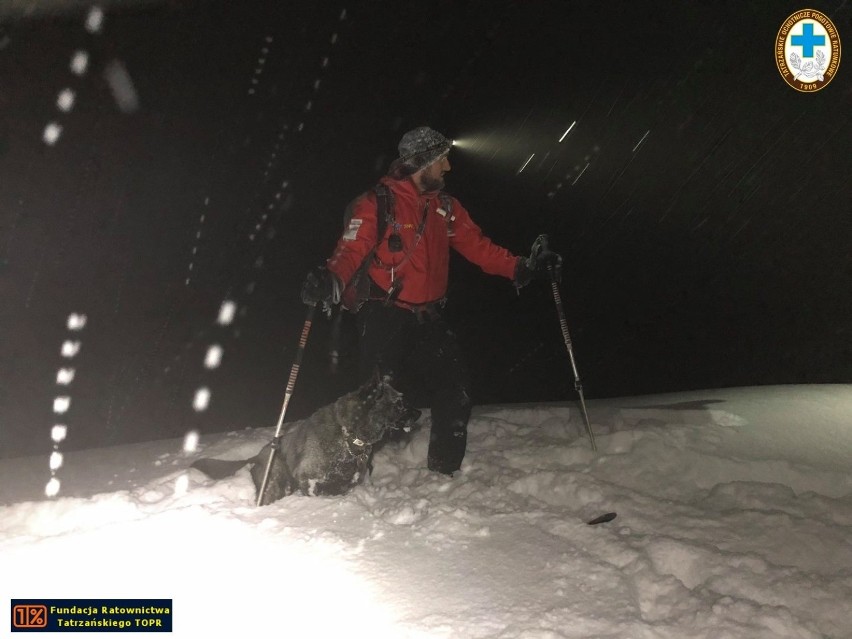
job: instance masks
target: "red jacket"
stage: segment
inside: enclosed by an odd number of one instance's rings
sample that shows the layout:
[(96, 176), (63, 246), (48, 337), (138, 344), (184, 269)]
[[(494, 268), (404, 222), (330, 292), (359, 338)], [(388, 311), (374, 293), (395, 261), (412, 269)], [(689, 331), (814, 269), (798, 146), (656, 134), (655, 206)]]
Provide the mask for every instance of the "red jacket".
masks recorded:
[[(368, 275), (385, 292), (390, 288), (392, 279), (402, 279), (402, 287), (398, 301), (404, 304), (417, 305), (439, 300), (446, 295), (450, 246), (485, 272), (513, 279), (518, 258), (507, 250), (494, 244), (471, 219), (469, 212), (453, 197), (451, 214), (442, 211), (438, 192), (421, 193), (410, 178), (396, 179), (384, 176), (381, 180), (393, 193), (393, 218), (369, 268)], [(377, 198), (372, 189), (354, 203), (352, 219), (327, 264), (328, 270), (337, 276), (345, 287), (376, 243)], [(393, 253), (389, 251), (387, 239), (395, 230), (401, 235), (403, 250)], [(426, 212), (425, 226), (419, 240), (415, 237)]]

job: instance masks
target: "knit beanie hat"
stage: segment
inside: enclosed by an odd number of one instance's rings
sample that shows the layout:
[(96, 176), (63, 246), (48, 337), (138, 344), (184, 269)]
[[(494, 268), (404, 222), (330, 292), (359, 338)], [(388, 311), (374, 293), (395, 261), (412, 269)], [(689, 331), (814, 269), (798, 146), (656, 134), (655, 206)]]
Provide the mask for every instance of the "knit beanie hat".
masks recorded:
[(397, 161), (413, 172), (429, 165), (447, 155), (453, 143), (440, 133), (426, 126), (422, 126), (405, 133), (399, 143), (398, 148), (400, 157)]

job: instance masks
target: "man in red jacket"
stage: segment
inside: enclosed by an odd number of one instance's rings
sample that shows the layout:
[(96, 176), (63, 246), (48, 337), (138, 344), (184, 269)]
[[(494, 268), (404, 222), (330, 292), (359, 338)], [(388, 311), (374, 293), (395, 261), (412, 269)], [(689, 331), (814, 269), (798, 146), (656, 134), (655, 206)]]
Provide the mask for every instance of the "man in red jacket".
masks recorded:
[[(445, 173), (451, 170), (448, 155), (452, 141), (426, 126), (405, 133), (398, 146), (399, 157), (377, 187), (353, 201), (351, 218), (325, 268), (310, 273), (301, 291), (305, 304), (336, 303), (353, 291), (351, 284), (366, 257), (370, 260), (363, 277), (368, 277), (366, 300), (348, 301), (349, 309), (358, 305), (359, 363), (362, 379), (376, 370), (392, 377), (399, 390), (405, 391), (405, 384), (416, 381), (424, 385), (430, 399), (432, 423), (427, 463), (430, 470), (450, 475), (460, 468), (466, 449), (467, 425), (471, 411), (469, 375), (454, 334), (441, 316), (448, 282), (449, 248), (454, 249), (485, 272), (507, 278), (519, 288), (552, 265), (558, 272), (562, 260), (556, 253), (546, 253), (533, 263), (493, 243), (475, 223), (458, 200), (443, 192)], [(380, 209), (386, 209), (386, 227), (382, 238), (377, 238)], [(379, 197), (387, 198), (383, 208), (379, 203)]]

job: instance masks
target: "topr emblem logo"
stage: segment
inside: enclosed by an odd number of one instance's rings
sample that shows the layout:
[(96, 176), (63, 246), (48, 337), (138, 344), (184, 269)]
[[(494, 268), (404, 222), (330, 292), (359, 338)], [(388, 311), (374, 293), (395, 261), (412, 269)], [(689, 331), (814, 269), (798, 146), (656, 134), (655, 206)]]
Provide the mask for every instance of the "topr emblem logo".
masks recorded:
[(776, 38), (775, 56), (778, 69), (787, 84), (799, 92), (814, 92), (822, 89), (833, 80), (839, 67), (841, 52), (841, 47), (838, 30), (829, 18), (821, 12), (813, 9), (803, 9), (789, 16), (783, 23)]

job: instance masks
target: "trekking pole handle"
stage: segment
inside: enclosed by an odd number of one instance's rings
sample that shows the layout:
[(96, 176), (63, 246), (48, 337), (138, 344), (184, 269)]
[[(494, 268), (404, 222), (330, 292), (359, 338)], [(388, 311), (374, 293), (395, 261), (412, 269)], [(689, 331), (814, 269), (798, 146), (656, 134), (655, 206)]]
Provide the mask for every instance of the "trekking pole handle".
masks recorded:
[(296, 355), (289, 376), (285, 394), (288, 398), (293, 392), (303, 357), (309, 333), (311, 329), (313, 317), (316, 307), (315, 303), (308, 308), (300, 337)]
[(532, 245), (530, 257), (530, 267), (534, 268), (539, 256), (543, 253), (549, 252), (548, 246), (549, 242), (547, 234), (540, 234), (533, 243)]

